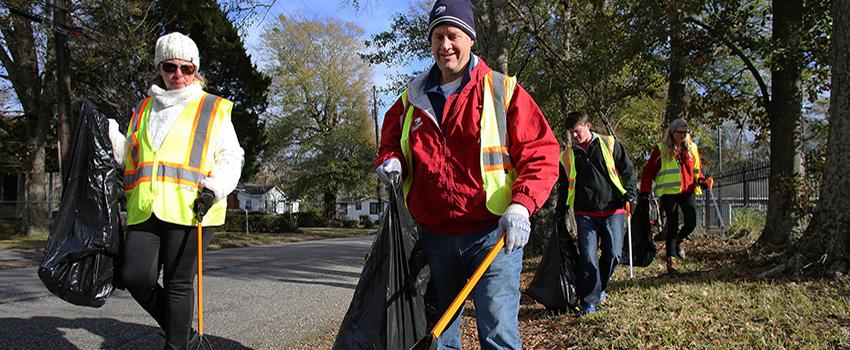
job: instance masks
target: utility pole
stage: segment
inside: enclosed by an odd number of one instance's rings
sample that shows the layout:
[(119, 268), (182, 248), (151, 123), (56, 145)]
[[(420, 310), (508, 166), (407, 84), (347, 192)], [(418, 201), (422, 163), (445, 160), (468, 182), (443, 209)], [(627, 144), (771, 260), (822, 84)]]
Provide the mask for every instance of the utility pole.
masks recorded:
[[(376, 154), (379, 150), (380, 146), (380, 137), (378, 123), (377, 98), (376, 88), (373, 84), (372, 88), (373, 96), (373, 117), (375, 128)], [(376, 179), (376, 194), (378, 201), (379, 208), (379, 212), (383, 212), (383, 203), (381, 195), (381, 183), (380, 179)]]
[(58, 136), (60, 147), (60, 159), (67, 159), (67, 153), (70, 147), (69, 140), (72, 121), (69, 119), (71, 100), (70, 53), (68, 48), (67, 41), (70, 26), (68, 22), (70, 10), (69, 4), (64, 0), (54, 0), (53, 12), (54, 18), (55, 51), (57, 68), (57, 105), (58, 127)]
[(718, 141), (718, 163), (717, 170), (718, 168), (717, 174), (723, 173), (722, 172), (722, 149), (723, 145), (722, 140), (722, 122), (718, 125), (717, 129)]

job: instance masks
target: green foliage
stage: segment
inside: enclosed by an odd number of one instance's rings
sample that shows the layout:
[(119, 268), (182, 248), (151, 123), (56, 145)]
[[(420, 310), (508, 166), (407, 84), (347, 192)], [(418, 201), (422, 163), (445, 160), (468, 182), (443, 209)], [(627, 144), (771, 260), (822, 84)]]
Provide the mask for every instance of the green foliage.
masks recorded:
[[(249, 213), (248, 218), (248, 233), (276, 233), (297, 232), (298, 228), (297, 224), (291, 220), (287, 215), (281, 215), (254, 213)], [(246, 218), (244, 212), (236, 211), (228, 211), (226, 217), (225, 224), (222, 230), (228, 232), (245, 232), (246, 228), (245, 222)]]
[(763, 208), (751, 207), (743, 207), (741, 208), (734, 208), (732, 211), (732, 220), (729, 226), (729, 233), (730, 237), (738, 239), (752, 239), (757, 237), (763, 230), (765, 223), (766, 213)]
[(272, 77), (271, 93), (273, 99), (270, 127), (273, 142), (268, 153), (266, 172), (285, 188), (286, 193), (294, 198), (323, 197), (326, 218), (334, 218), (335, 198), (340, 193), (356, 194), (371, 192), (372, 166), (375, 148), (369, 115), (370, 81), (371, 70), (367, 62), (357, 55), (364, 48), (358, 38), (363, 31), (352, 24), (328, 20), (299, 20), (280, 16), (276, 24), (262, 34), (263, 54), (268, 63), (267, 73)]
[(258, 156), (267, 148), (268, 140), (265, 130), (265, 124), (260, 118), (268, 106), (267, 90), (271, 82), (270, 78), (261, 73), (247, 55), (242, 39), (217, 2), (213, 0), (183, 2), (159, 1), (156, 13), (161, 19), (161, 35), (176, 30), (188, 35), (197, 43), (200, 54), (201, 67), (200, 72), (207, 80), (209, 92), (222, 96), (234, 102), (231, 118), (242, 147), (245, 151), (245, 161), (242, 172), (242, 178), (246, 180), (256, 173), (259, 160)]
[(360, 224), (363, 228), (370, 229), (374, 227), (376, 223), (367, 215), (360, 215), (359, 220), (360, 218)]
[[(71, 55), (73, 101), (71, 115), (73, 120), (77, 114), (80, 100), (89, 100), (104, 114), (125, 126), (129, 123), (132, 108), (145, 97), (154, 73), (153, 62), (153, 46), (157, 37), (157, 23), (151, 16), (151, 1), (130, 1), (84, 0), (72, 7), (73, 25), (82, 26), (84, 37), (71, 36), (68, 43)], [(104, 76), (109, 77), (108, 83), (104, 83)]]
[(299, 227), (324, 227), (328, 226), (328, 220), (323, 216), (314, 211), (303, 211), (295, 214), (296, 221)]
[(355, 228), (357, 227), (359, 222), (358, 220), (344, 219), (340, 219), (339, 222), (339, 226), (345, 228)]

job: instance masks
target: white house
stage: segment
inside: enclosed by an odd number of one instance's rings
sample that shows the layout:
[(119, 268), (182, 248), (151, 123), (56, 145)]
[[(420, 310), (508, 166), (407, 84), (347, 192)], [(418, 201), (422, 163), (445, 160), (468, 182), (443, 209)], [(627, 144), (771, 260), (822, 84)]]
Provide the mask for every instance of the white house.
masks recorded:
[(379, 206), (378, 199), (373, 197), (365, 198), (361, 198), (341, 197), (337, 203), (337, 214), (342, 218), (359, 221), (361, 216), (368, 216), (371, 220), (375, 221), (379, 220), (384, 208), (388, 207), (388, 202), (385, 198), (382, 202), (383, 207)]
[(243, 183), (238, 185), (236, 189), (228, 198), (228, 209), (235, 209), (246, 210), (250, 212), (261, 212), (270, 214), (299, 213), (300, 201), (297, 200), (293, 201), (287, 199), (285, 195), (277, 186), (247, 183)]

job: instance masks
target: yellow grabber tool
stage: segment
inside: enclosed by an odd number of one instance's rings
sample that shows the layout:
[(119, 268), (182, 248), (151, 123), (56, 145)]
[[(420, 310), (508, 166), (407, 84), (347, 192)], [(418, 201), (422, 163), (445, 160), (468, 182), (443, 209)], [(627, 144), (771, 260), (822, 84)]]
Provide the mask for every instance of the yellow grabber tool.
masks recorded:
[(432, 330), (430, 336), (424, 338), (417, 342), (410, 350), (436, 350), (438, 347), (438, 341), (439, 337), (452, 319), (454, 315), (466, 299), (469, 294), (505, 244), (505, 235), (503, 232), (494, 246), (493, 246), (484, 259), (443, 314)]
[(198, 277), (197, 304), (198, 312), (198, 328), (197, 330), (199, 339), (196, 344), (192, 344), (193, 339), (190, 339), (190, 346), (195, 345), (195, 349), (212, 348), (211, 344), (209, 342), (204, 336), (204, 331), (203, 290), (203, 229), (201, 220), (196, 220), (197, 240), (197, 260), (198, 265), (197, 269)]

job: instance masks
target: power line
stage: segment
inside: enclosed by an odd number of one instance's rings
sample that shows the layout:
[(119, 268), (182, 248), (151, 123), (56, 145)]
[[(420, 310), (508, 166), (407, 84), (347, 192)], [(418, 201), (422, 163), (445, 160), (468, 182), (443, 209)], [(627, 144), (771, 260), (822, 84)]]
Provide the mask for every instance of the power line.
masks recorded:
[(64, 34), (80, 35), (83, 34), (81, 27), (74, 27), (66, 25), (62, 23), (57, 23), (51, 19), (16, 8), (10, 6), (4, 3), (0, 3), (0, 5), (6, 8), (10, 14), (27, 19), (34, 22), (41, 23), (45, 23), (50, 25)]

